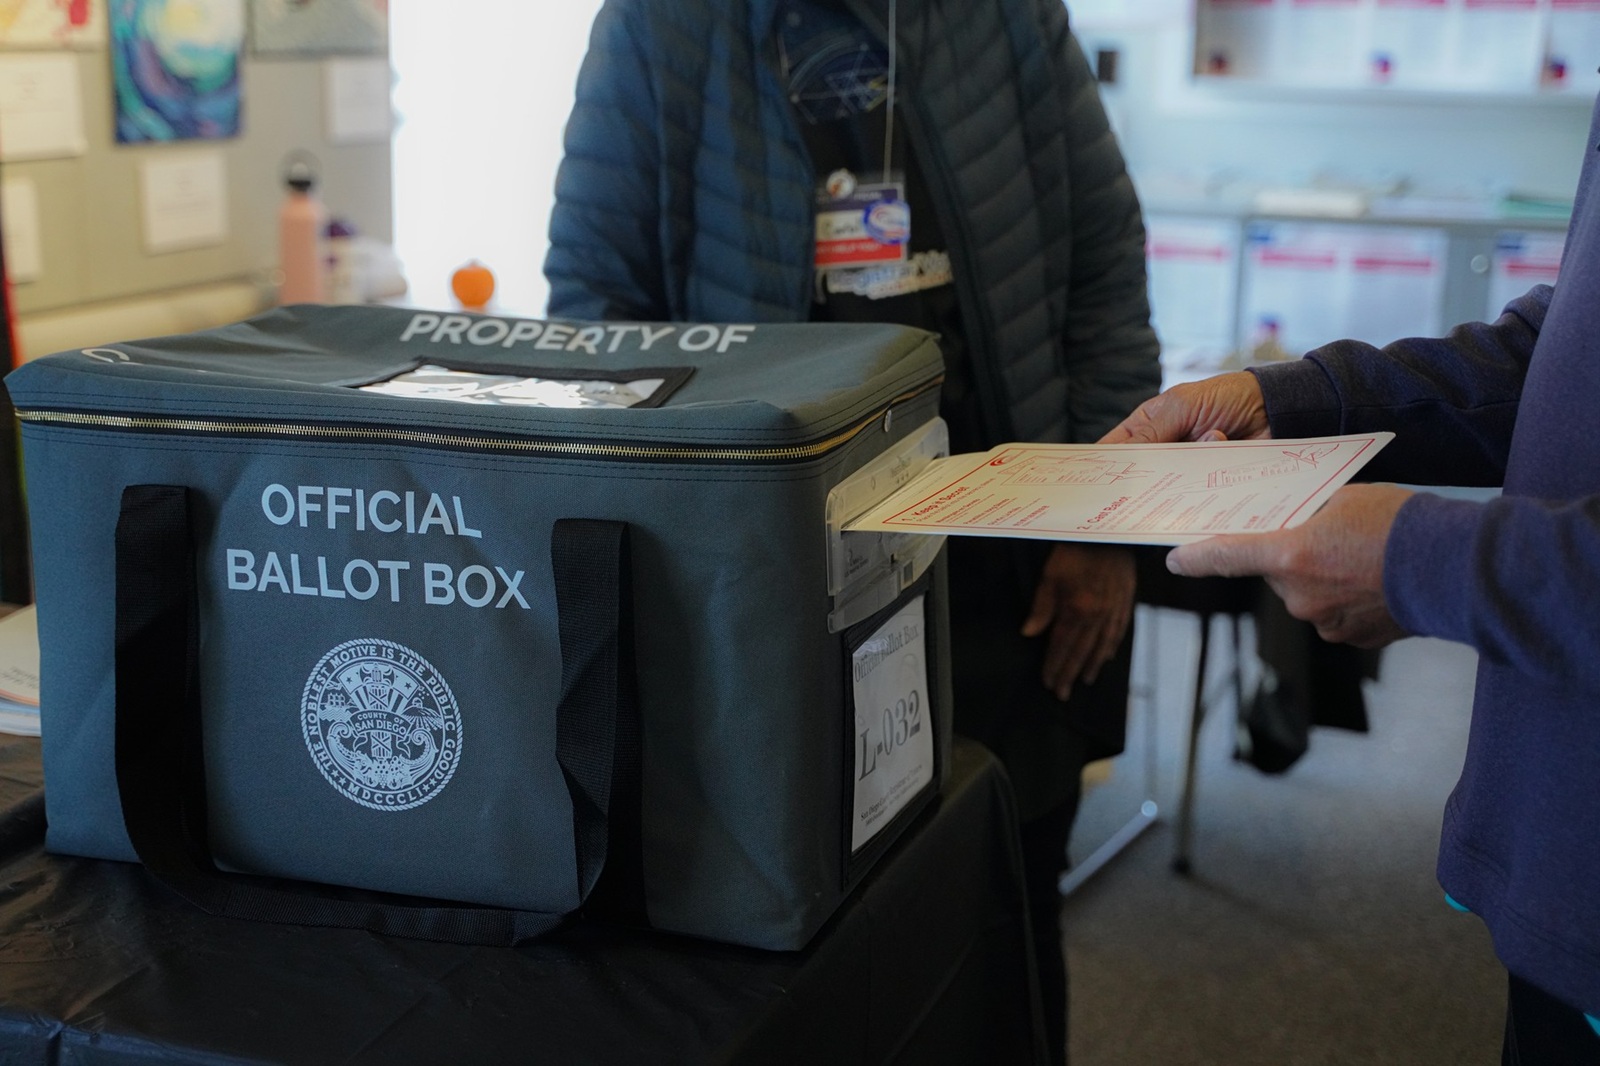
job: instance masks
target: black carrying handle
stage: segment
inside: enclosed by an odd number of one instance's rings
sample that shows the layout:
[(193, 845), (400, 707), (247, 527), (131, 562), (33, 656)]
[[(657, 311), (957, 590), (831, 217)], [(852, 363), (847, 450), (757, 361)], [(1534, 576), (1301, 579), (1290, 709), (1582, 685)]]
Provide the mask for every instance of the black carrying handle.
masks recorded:
[[(116, 691), (115, 762), (122, 812), (130, 840), (140, 860), (156, 879), (210, 914), (308, 926), (350, 928), (426, 940), (489, 945), (513, 945), (550, 932), (567, 921), (567, 914), (484, 907), (412, 904), (339, 898), (325, 886), (262, 881), (217, 870), (207, 844), (199, 690), (197, 576), (187, 487), (135, 484), (124, 489), (116, 535)], [(557, 715), (557, 755), (572, 801), (580, 902), (603, 899), (617, 917), (637, 919), (644, 915), (640, 853), (640, 732), (634, 672), (628, 526), (619, 522), (563, 518), (553, 525), (551, 550), (559, 617), (563, 677)]]

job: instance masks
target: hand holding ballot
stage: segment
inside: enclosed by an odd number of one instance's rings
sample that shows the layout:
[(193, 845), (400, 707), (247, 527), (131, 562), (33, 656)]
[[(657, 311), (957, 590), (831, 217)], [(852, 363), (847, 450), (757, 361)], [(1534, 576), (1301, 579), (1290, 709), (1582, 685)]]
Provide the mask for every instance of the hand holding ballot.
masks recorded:
[[(1293, 616), (1312, 623), (1325, 640), (1378, 648), (1406, 635), (1387, 609), (1383, 587), (1384, 549), (1397, 512), (1412, 492), (1394, 485), (1356, 485), (1340, 488), (1304, 524), (1256, 534), (1218, 536), (1178, 547), (1166, 557), (1169, 570), (1185, 577), (1262, 575)], [(1254, 374), (1238, 372), (1178, 386), (1146, 402), (1101, 441), (1107, 443), (1266, 438), (1268, 431), (1263, 396)]]
[(1100, 444), (1127, 444), (1193, 441), (1267, 439), (1270, 435), (1262, 392), (1254, 375), (1240, 370), (1196, 382), (1178, 384), (1145, 402), (1126, 419), (1102, 438)]
[[(1168, 568), (1183, 576), (1263, 576), (1293, 614), (1314, 624), (1323, 638), (1376, 648), (1404, 635), (1384, 605), (1382, 581), (1383, 548), (1394, 517), (1410, 492), (1391, 485), (1345, 485), (1394, 435), (1388, 432), (1275, 441), (1270, 436), (1262, 392), (1253, 374), (1241, 371), (1175, 387), (1147, 401), (1095, 445), (1006, 444), (988, 451), (936, 459), (904, 487), (844, 526), (847, 531), (1013, 537), (1073, 542), (1181, 546), (1168, 556)], [(1044, 582), (1024, 632), (1031, 636), (1052, 628), (1047, 684), (1068, 687), (1081, 670), (1091, 678), (1103, 641), (1090, 632), (1072, 633), (1059, 623), (1072, 608), (1051, 595), (1082, 581), (1079, 567), (1073, 582)]]
[(1413, 492), (1392, 484), (1346, 485), (1303, 525), (1270, 533), (1220, 536), (1178, 547), (1167, 556), (1168, 569), (1184, 577), (1261, 575), (1280, 597), (1291, 614), (1314, 625), (1322, 639), (1368, 648), (1379, 648), (1407, 635), (1388, 612), (1383, 589), (1384, 548), (1397, 511)]
[[(846, 531), (1004, 537), (1105, 544), (1179, 545), (1227, 533), (1261, 533), (1293, 527), (1306, 520), (1387, 443), (1393, 434), (1375, 433), (1336, 437), (1097, 445), (1015, 443), (931, 461), (917, 477), (843, 526)], [(1200, 423), (1196, 431), (1208, 436), (1226, 430)]]

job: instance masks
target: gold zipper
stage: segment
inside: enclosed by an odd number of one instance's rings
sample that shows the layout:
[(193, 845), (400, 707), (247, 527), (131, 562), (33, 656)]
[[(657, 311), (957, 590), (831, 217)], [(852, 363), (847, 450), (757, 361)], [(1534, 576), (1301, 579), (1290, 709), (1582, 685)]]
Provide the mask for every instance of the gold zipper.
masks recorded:
[(705, 448), (685, 445), (630, 444), (477, 436), (443, 431), (194, 418), (177, 418), (17, 408), (18, 420), (35, 424), (131, 431), (207, 434), (243, 434), (371, 443), (390, 443), (578, 458), (696, 461), (799, 461), (813, 459), (846, 444), (866, 430), (892, 416), (893, 408), (942, 385), (943, 375), (896, 397), (868, 418), (828, 438), (801, 445)]

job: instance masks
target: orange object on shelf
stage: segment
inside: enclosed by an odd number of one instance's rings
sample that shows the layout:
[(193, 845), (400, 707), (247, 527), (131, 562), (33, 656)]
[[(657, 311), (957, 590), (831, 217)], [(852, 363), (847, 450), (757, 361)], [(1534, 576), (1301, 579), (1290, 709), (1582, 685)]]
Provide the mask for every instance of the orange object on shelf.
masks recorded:
[(491, 270), (475, 259), (455, 271), (451, 280), (451, 287), (454, 294), (465, 308), (480, 309), (487, 305), (495, 290), (495, 277)]

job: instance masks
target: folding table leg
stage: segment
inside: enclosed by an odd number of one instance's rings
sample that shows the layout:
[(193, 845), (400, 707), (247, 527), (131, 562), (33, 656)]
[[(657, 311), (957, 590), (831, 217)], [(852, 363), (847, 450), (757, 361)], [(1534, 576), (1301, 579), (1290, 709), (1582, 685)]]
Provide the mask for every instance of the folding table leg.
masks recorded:
[(1188, 875), (1191, 871), (1191, 846), (1198, 740), (1206, 709), (1205, 678), (1209, 653), (1211, 614), (1200, 614), (1200, 642), (1190, 726), (1187, 742), (1184, 774), (1177, 818), (1175, 851), (1171, 866), (1179, 875)]

